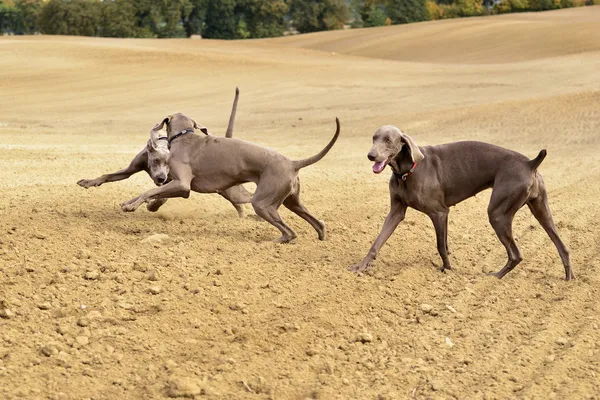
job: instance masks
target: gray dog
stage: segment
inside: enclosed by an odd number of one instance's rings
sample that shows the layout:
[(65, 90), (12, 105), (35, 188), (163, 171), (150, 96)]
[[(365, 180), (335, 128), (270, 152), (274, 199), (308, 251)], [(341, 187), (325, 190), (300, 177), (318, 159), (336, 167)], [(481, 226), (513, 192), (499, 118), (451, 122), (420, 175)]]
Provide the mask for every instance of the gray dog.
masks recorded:
[[(167, 137), (160, 137), (156, 128), (158, 123), (151, 132), (151, 138), (144, 149), (137, 154), (128, 167), (113, 173), (103, 175), (94, 179), (81, 179), (76, 183), (85, 188), (96, 187), (108, 182), (113, 182), (126, 179), (132, 175), (141, 171), (145, 171), (153, 180), (157, 186), (161, 186), (169, 181), (170, 177), (169, 173), (168, 162), (170, 152)], [(240, 217), (244, 217), (245, 213), (242, 204), (246, 204), (252, 202), (252, 195), (241, 185), (238, 185), (216, 192), (232, 203)], [(239, 90), (237, 87), (228, 126), (225, 137), (231, 138), (233, 134), (236, 113), (239, 96)], [(153, 212), (158, 210), (167, 200), (167, 198), (150, 201), (147, 205), (147, 209)], [(204, 127), (203, 133), (208, 134), (208, 131)], [(198, 123), (192, 120), (194, 125), (198, 127)]]
[(519, 153), (486, 143), (471, 141), (459, 142), (434, 146), (418, 147), (412, 139), (395, 126), (383, 126), (378, 128), (373, 137), (373, 146), (368, 155), (368, 159), (374, 162), (373, 171), (380, 174), (388, 164), (393, 172), (389, 185), (391, 200), (391, 209), (378, 236), (366, 257), (359, 263), (350, 267), (350, 271), (361, 272), (369, 268), (382, 246), (404, 218), (408, 206), (429, 215), (435, 228), (437, 240), (437, 248), (443, 262), (442, 271), (452, 268), (448, 258), (447, 227), (449, 207), (475, 195), (484, 189), (493, 188), (488, 210), (489, 221), (508, 254), (508, 263), (494, 276), (502, 278), (522, 261), (522, 254), (512, 236), (512, 224), (515, 213), (526, 204), (547, 233), (557, 249), (563, 263), (567, 280), (574, 279), (567, 248), (560, 239), (548, 205), (547, 192), (541, 175), (537, 169), (546, 156), (546, 150), (541, 150), (537, 157), (531, 160)]
[(247, 182), (254, 182), (257, 186), (251, 203), (256, 213), (283, 233), (278, 243), (287, 243), (298, 236), (280, 217), (278, 209), (282, 204), (308, 222), (317, 231), (320, 241), (325, 239), (325, 225), (307, 211), (300, 200), (299, 170), (317, 162), (325, 156), (335, 143), (340, 133), (340, 123), (336, 117), (336, 133), (324, 149), (314, 156), (303, 160), (294, 161), (274, 151), (242, 140), (189, 134), (195, 129), (207, 130), (192, 119), (182, 114), (170, 115), (154, 128), (153, 135), (166, 124), (169, 143), (171, 147), (170, 158), (168, 162), (172, 180), (163, 186), (148, 191), (122, 204), (122, 209), (127, 212), (135, 211), (142, 203), (156, 199), (179, 197), (188, 198), (191, 190), (201, 193), (217, 192)]

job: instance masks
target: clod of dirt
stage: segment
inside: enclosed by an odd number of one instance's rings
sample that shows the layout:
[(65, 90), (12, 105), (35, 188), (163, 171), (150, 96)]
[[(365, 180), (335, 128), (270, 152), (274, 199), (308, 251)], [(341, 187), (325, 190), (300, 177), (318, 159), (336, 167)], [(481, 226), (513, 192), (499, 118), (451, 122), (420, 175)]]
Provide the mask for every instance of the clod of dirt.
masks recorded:
[(100, 273), (96, 270), (90, 270), (85, 273), (84, 278), (87, 280), (95, 280), (99, 279), (100, 275)]
[(86, 259), (90, 259), (91, 257), (91, 253), (89, 250), (85, 249), (80, 249), (77, 253), (76, 257), (79, 259), (83, 260)]
[(168, 370), (173, 370), (177, 368), (178, 366), (178, 365), (174, 360), (170, 359), (165, 362), (165, 368)]
[(87, 336), (77, 336), (75, 339), (75, 341), (78, 345), (83, 346), (89, 344), (89, 337)]
[(72, 364), (70, 358), (71, 358), (69, 354), (63, 351), (60, 351), (56, 356), (56, 361), (58, 365), (63, 367), (66, 368), (71, 368)]
[(567, 339), (563, 337), (560, 337), (556, 339), (556, 344), (563, 346), (566, 346), (568, 344), (568, 340)]
[(69, 325), (65, 324), (60, 324), (62, 325), (58, 325), (56, 329), (56, 332), (63, 336), (69, 333), (71, 328)]
[(77, 320), (77, 325), (81, 327), (85, 327), (89, 326), (90, 322), (89, 318), (85, 317), (82, 317)]
[(544, 360), (546, 364), (547, 364), (551, 363), (555, 361), (555, 355), (553, 354), (549, 354), (551, 355), (546, 356)]
[(54, 345), (50, 344), (45, 346), (40, 349), (41, 354), (42, 354), (47, 357), (50, 357), (59, 353), (59, 351), (57, 347)]
[(148, 292), (151, 294), (156, 295), (161, 293), (162, 291), (162, 287), (158, 285), (154, 285), (154, 286), (149, 287)]
[(431, 389), (433, 391), (439, 391), (443, 390), (443, 386), (440, 382), (436, 380), (432, 380), (430, 383)]
[(200, 387), (197, 382), (192, 379), (183, 377), (172, 377), (167, 384), (167, 395), (170, 397), (181, 397), (192, 398), (197, 395), (200, 395), (202, 391)]
[(230, 309), (234, 311), (241, 311), (245, 309), (246, 307), (247, 306), (243, 303), (240, 302), (233, 304), (229, 306)]
[(448, 337), (446, 337), (445, 340), (445, 344), (451, 347), (455, 345), (452, 340)]
[(169, 236), (166, 234), (155, 234), (141, 240), (141, 243), (161, 243), (169, 239)]
[(426, 303), (420, 305), (421, 309), (424, 313), (431, 313), (432, 309), (433, 311), (433, 306), (428, 304), (424, 304)]
[(48, 302), (39, 303), (37, 307), (41, 310), (49, 310), (51, 308), (51, 304)]
[(14, 312), (7, 308), (5, 309), (0, 309), (0, 317), (6, 319), (10, 319), (14, 317)]
[(153, 281), (158, 281), (158, 276), (155, 270), (153, 269), (148, 272), (148, 280)]
[(358, 334), (354, 341), (357, 342), (365, 343), (369, 343), (373, 341), (373, 337), (371, 334), (364, 332), (359, 334)]
[(129, 303), (119, 303), (118, 305), (119, 307), (124, 309), (127, 310), (131, 310), (133, 307), (133, 305)]

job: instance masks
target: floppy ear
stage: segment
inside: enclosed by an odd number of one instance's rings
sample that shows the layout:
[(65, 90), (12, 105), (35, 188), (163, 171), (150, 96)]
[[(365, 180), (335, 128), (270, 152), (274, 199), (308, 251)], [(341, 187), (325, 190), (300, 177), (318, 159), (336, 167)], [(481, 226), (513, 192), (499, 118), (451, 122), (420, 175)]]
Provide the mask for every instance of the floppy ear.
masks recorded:
[(402, 141), (407, 145), (410, 151), (413, 163), (417, 163), (423, 160), (424, 159), (424, 155), (422, 153), (419, 149), (417, 145), (411, 137), (401, 132)]
[(201, 131), (206, 135), (211, 135), (208, 133), (208, 129), (204, 126), (200, 124), (192, 118), (190, 118), (193, 123), (193, 128)]
[(146, 148), (148, 152), (154, 152), (156, 150), (156, 146), (153, 143), (152, 139), (149, 139), (147, 143), (147, 144)]
[(153, 148), (153, 149), (157, 147), (158, 143), (158, 132), (163, 129), (164, 125), (164, 124), (169, 122), (170, 117), (166, 117), (159, 125), (159, 123), (155, 124), (153, 128), (151, 129), (150, 134), (151, 139), (148, 143), (148, 149)]

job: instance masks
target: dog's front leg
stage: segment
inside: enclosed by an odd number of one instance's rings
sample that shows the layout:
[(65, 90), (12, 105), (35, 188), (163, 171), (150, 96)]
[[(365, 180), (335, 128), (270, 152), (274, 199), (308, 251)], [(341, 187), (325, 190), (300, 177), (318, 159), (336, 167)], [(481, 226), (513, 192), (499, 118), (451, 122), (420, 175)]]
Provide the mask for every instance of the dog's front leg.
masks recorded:
[(77, 182), (78, 185), (85, 188), (96, 187), (108, 182), (113, 182), (123, 180), (128, 178), (132, 175), (144, 170), (147, 166), (148, 158), (146, 150), (144, 149), (136, 156), (126, 168), (113, 173), (106, 174), (94, 179), (82, 179)]
[(363, 272), (369, 268), (373, 260), (375, 260), (380, 249), (385, 243), (394, 231), (400, 222), (404, 219), (407, 207), (406, 205), (402, 203), (392, 195), (392, 200), (390, 212), (386, 218), (384, 224), (380, 233), (364, 259), (360, 263), (350, 266), (348, 270), (358, 273)]
[(179, 180), (173, 180), (163, 186), (149, 190), (141, 195), (121, 204), (122, 210), (126, 212), (133, 212), (143, 203), (151, 200), (178, 197), (188, 198), (190, 193), (190, 182), (186, 182)]

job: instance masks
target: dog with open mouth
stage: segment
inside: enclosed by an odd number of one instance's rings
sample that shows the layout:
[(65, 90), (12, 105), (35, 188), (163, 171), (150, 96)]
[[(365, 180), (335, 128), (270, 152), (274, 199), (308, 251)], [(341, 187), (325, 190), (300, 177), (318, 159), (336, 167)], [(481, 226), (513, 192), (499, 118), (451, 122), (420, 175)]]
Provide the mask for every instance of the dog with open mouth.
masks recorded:
[[(81, 179), (76, 183), (83, 188), (97, 187), (109, 182), (114, 182), (126, 179), (139, 172), (145, 171), (157, 186), (162, 186), (170, 181), (169, 167), (170, 149), (166, 132), (155, 128), (160, 124), (156, 124), (150, 132), (150, 138), (143, 150), (139, 152), (126, 168), (112, 173), (104, 174), (94, 179)], [(245, 189), (243, 185), (235, 185), (235, 186), (216, 192), (230, 202), (236, 210), (240, 219), (246, 215), (243, 205), (252, 202), (252, 194)], [(236, 88), (233, 104), (225, 137), (232, 139), (240, 91)], [(152, 212), (156, 212), (168, 199), (154, 199), (147, 204), (147, 209)]]
[(517, 152), (487, 143), (472, 141), (464, 141), (432, 146), (419, 147), (412, 138), (395, 126), (387, 125), (379, 127), (373, 136), (373, 145), (367, 156), (373, 163), (373, 173), (380, 174), (388, 165), (393, 173), (389, 183), (391, 208), (380, 233), (368, 253), (361, 262), (347, 269), (356, 272), (362, 272), (370, 268), (380, 249), (403, 219), (408, 207), (421, 211), (431, 218), (436, 232), (437, 248), (443, 263), (442, 271), (452, 269), (448, 255), (447, 229), (449, 208), (486, 189), (493, 188), (488, 210), (489, 221), (507, 252), (508, 261), (502, 269), (493, 275), (501, 279), (522, 261), (522, 254), (512, 235), (512, 224), (515, 213), (526, 204), (552, 241), (557, 249), (564, 267), (566, 280), (574, 279), (567, 248), (559, 236), (548, 205), (548, 196), (542, 176), (537, 170), (546, 156), (546, 150), (541, 150), (536, 158), (532, 160)]

